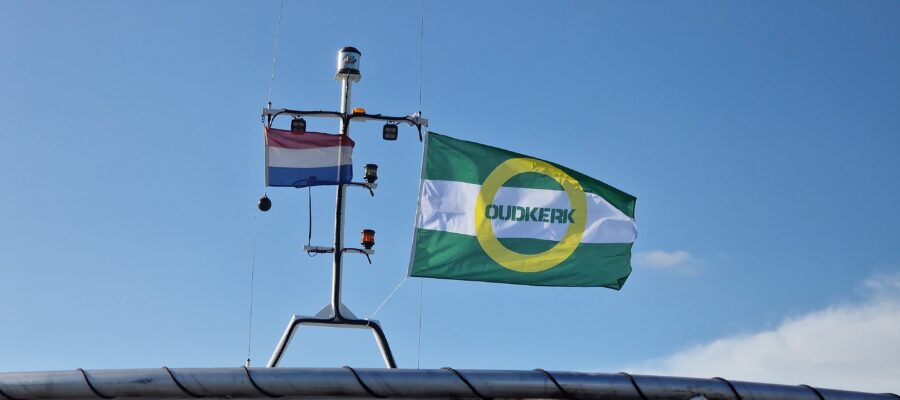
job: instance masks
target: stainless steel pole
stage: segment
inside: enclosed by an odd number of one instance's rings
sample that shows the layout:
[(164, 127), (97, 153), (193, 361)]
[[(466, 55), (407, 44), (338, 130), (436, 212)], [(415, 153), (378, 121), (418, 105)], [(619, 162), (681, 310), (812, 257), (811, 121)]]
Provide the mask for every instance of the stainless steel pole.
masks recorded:
[[(331, 304), (335, 319), (338, 320), (344, 319), (341, 313), (341, 290), (342, 276), (341, 272), (342, 262), (344, 215), (344, 198), (346, 186), (343, 184), (338, 184), (336, 196), (336, 202), (334, 250), (332, 303)], [(340, 124), (340, 135), (349, 137), (349, 116), (351, 93), (351, 83), (349, 77), (343, 76), (342, 83), (341, 112), (343, 114)], [(344, 146), (339, 146), (339, 162), (343, 159)], [(342, 168), (339, 163), (338, 171), (338, 181), (340, 182), (342, 178)]]
[[(349, 151), (342, 144), (338, 146), (338, 162), (334, 241), (334, 247), (330, 249), (315, 246), (313, 252), (334, 252), (333, 268), (332, 302), (313, 317), (294, 315), (268, 363), (268, 368), (276, 367), (283, 355), (297, 328), (302, 325), (331, 326), (347, 328), (360, 328), (372, 330), (385, 362), (389, 368), (396, 368), (396, 364), (384, 333), (377, 321), (366, 319), (358, 319), (349, 310), (343, 309), (341, 300), (342, 272), (344, 218), (345, 206), (344, 201), (346, 185), (363, 185), (359, 183), (343, 183), (344, 167), (341, 163), (345, 151)], [(336, 77), (342, 85), (341, 109), (339, 113), (331, 112), (316, 112), (319, 114), (333, 116), (338, 113), (341, 119), (340, 126), (341, 139), (349, 138), (349, 124), (352, 116), (351, 101), (351, 84), (360, 80), (359, 65), (359, 51), (351, 47), (344, 47), (338, 54), (338, 70)], [(419, 124), (420, 120), (417, 113), (415, 121), (407, 117), (397, 119)], [(393, 121), (393, 118), (380, 116), (373, 116), (378, 119)], [(360, 249), (350, 248), (355, 252), (365, 252)], [(274, 114), (291, 111), (283, 109)], [(0, 398), (4, 398), (1, 390), (0, 392)], [(268, 108), (263, 113), (272, 111)], [(326, 313), (330, 307), (331, 314)], [(371, 191), (372, 187), (366, 186)], [(352, 164), (346, 167), (352, 168)]]

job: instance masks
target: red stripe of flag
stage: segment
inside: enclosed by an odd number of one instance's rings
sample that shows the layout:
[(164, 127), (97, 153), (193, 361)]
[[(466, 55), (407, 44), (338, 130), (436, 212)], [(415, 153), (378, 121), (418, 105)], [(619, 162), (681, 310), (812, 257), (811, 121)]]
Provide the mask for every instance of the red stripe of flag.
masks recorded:
[(266, 127), (267, 143), (269, 147), (277, 147), (293, 149), (310, 149), (326, 147), (344, 146), (353, 147), (355, 143), (350, 138), (346, 136), (315, 132), (296, 132)]

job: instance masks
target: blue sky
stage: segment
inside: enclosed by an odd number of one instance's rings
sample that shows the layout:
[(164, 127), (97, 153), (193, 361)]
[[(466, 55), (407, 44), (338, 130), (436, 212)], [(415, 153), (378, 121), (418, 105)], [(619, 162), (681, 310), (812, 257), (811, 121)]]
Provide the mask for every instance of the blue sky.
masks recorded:
[[(763, 369), (783, 368), (784, 382), (873, 390), (900, 390), (888, 377), (900, 371), (900, 292), (900, 212), (900, 137), (900, 4), (893, 2), (442, 2), (426, 1), (422, 108), (434, 131), (550, 160), (588, 174), (637, 196), (638, 235), (634, 271), (623, 290), (550, 288), (429, 280), (423, 282), (422, 329), (419, 335), (419, 279), (408, 279), (375, 317), (383, 323), (400, 366), (653, 372), (773, 380), (748, 368), (747, 356), (713, 349), (758, 345), (762, 355), (774, 346), (753, 339), (788, 332), (788, 346), (759, 361)], [(264, 365), (292, 313), (314, 314), (329, 300), (331, 260), (299, 252), (306, 240), (307, 190), (269, 189), (274, 209), (263, 215), (254, 206), (263, 189), (260, 111), (267, 99), (279, 2), (0, 2), (0, 321), (0, 371), (94, 368), (240, 366), (247, 356), (249, 280), (254, 238), (256, 271), (251, 352), (254, 366)], [(272, 99), (275, 107), (338, 109), (340, 85), (333, 80), (335, 51), (349, 44), (362, 50), (362, 82), (354, 87), (353, 104), (377, 113), (408, 114), (418, 110), (419, 1), (326, 3), (286, 1)], [(359, 316), (368, 316), (406, 275), (422, 149), (412, 129), (401, 129), (398, 142), (381, 141), (379, 124), (353, 125), (357, 174), (368, 161), (381, 166), (377, 197), (351, 190), (346, 225), (351, 244), (362, 227), (377, 230), (375, 264), (347, 256), (344, 302)], [(284, 359), (285, 366), (381, 366), (374, 342), (366, 331), (303, 330)], [(328, 245), (332, 234), (333, 188), (313, 189), (313, 244)], [(692, 369), (700, 354), (722, 362), (721, 373)], [(310, 129), (336, 133), (335, 121), (310, 121)], [(866, 379), (852, 365), (871, 366), (875, 379)], [(843, 328), (803, 330), (792, 324)], [(819, 360), (825, 349), (846, 349)], [(792, 376), (800, 368), (818, 373)]]

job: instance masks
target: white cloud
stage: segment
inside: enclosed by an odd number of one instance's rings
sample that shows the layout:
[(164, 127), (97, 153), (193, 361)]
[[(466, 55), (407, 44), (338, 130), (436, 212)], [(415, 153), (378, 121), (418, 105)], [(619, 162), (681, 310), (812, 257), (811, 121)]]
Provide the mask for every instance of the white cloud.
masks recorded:
[(864, 281), (863, 285), (870, 295), (891, 297), (896, 296), (900, 297), (900, 273), (894, 274), (878, 274)]
[(680, 250), (669, 252), (658, 250), (644, 252), (638, 252), (634, 254), (634, 262), (637, 267), (646, 267), (664, 269), (682, 268), (693, 267), (697, 265), (698, 260), (686, 251)]
[(874, 392), (889, 392), (900, 393), (900, 274), (868, 279), (863, 286), (871, 292), (865, 302), (835, 306), (785, 320), (776, 329), (723, 338), (630, 368), (634, 373), (703, 377), (723, 376), (730, 379), (789, 384), (808, 384), (819, 387)]

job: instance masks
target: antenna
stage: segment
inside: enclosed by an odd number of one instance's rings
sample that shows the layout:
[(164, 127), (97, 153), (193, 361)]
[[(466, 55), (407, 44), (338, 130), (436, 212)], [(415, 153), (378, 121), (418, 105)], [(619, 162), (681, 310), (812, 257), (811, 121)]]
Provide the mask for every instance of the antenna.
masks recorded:
[[(333, 247), (307, 245), (302, 249), (309, 253), (333, 253), (333, 273), (331, 302), (314, 316), (293, 315), (289, 323), (268, 363), (268, 367), (276, 367), (300, 325), (310, 325), (330, 327), (368, 329), (372, 331), (387, 368), (397, 368), (386, 337), (378, 321), (358, 318), (341, 302), (342, 276), (342, 258), (344, 253), (363, 254), (368, 258), (374, 254), (374, 230), (366, 229), (362, 231), (362, 248), (344, 247), (343, 239), (344, 231), (344, 214), (347, 186), (354, 186), (367, 188), (372, 196), (377, 186), (377, 164), (367, 164), (365, 170), (365, 182), (338, 183), (336, 193), (334, 240)], [(417, 128), (421, 141), (421, 129), (428, 126), (428, 120), (422, 117), (420, 112), (407, 116), (398, 117), (379, 114), (369, 114), (362, 108), (351, 108), (351, 84), (361, 81), (360, 64), (361, 52), (354, 47), (344, 47), (338, 51), (336, 80), (341, 81), (341, 102), (340, 111), (311, 111), (268, 108), (263, 109), (263, 116), (270, 128), (275, 118), (281, 115), (291, 116), (296, 121), (305, 117), (339, 118), (340, 122), (340, 135), (349, 137), (349, 126), (352, 121), (364, 122), (370, 120), (382, 121), (386, 123), (383, 135), (384, 140), (397, 140), (397, 125), (406, 124)], [(341, 178), (342, 168), (338, 168), (338, 182), (344, 182)], [(343, 146), (339, 146), (339, 159), (343, 159)], [(259, 209), (263, 208), (262, 198)], [(272, 206), (269, 201), (266, 206)]]

